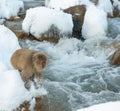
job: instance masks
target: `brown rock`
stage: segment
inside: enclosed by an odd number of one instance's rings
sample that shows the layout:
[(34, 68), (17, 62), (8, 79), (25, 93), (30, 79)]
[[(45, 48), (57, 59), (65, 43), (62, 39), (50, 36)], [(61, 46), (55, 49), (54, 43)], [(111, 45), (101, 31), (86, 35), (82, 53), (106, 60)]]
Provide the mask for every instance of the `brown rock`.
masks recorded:
[[(40, 97), (35, 97), (35, 105), (33, 109), (33, 111), (49, 111), (49, 104), (47, 96), (44, 96)], [(22, 103), (19, 107), (14, 110), (15, 111), (22, 111), (22, 110), (26, 111), (30, 111), (30, 102), (28, 101), (26, 101)]]
[[(108, 14), (108, 17), (111, 18), (120, 17), (120, 9), (119, 11), (118, 6), (117, 6), (115, 7), (114, 7), (113, 11), (113, 15)], [(113, 6), (114, 1), (112, 0), (110, 0)]]
[(61, 37), (54, 37), (56, 36), (50, 37), (46, 36), (48, 37), (44, 36), (43, 36), (39, 38), (37, 38), (30, 34), (29, 35), (23, 31), (21, 30), (16, 30), (11, 27), (8, 27), (10, 30), (14, 32), (18, 39), (27, 39), (41, 41), (47, 41), (55, 43), (59, 43), (58, 42), (60, 38)]
[(10, 21), (17, 22), (21, 21), (21, 18), (19, 17), (13, 18), (15, 17), (11, 17), (11, 18), (5, 20)]
[(120, 65), (120, 49), (118, 49), (113, 53), (115, 54), (113, 54), (109, 57), (110, 63), (110, 64), (115, 65)]
[(72, 14), (73, 20), (78, 20), (82, 23), (80, 24), (83, 24), (84, 17), (86, 10), (86, 6), (84, 5), (76, 5), (78, 6), (74, 6), (66, 9), (63, 11), (70, 14)]
[(108, 14), (108, 18), (113, 18), (120, 17), (120, 10), (119, 10), (116, 8), (114, 8), (113, 13), (113, 15)]
[(64, 12), (67, 13), (71, 14), (72, 16), (74, 26), (73, 27), (73, 31), (72, 35), (77, 38), (80, 39), (81, 37), (81, 31), (84, 19), (84, 17), (86, 10), (86, 6), (84, 5), (79, 5), (75, 6), (65, 9)]
[(89, 0), (92, 2), (96, 5), (97, 5), (99, 0)]
[(59, 43), (58, 42), (60, 38), (61, 37), (53, 37), (55, 36), (51, 37), (45, 37), (43, 36), (41, 37), (37, 40), (42, 41), (47, 41), (55, 43)]

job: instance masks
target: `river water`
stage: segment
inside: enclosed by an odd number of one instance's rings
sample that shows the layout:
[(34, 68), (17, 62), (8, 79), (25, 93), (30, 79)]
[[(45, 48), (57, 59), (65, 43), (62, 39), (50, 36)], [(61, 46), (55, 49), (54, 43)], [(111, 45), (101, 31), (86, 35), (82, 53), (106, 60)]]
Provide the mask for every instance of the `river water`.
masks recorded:
[[(46, 41), (42, 42), (26, 40), (23, 40), (19, 41), (21, 46), (21, 47), (26, 48), (32, 49), (44, 52), (48, 57), (48, 64), (46, 68), (43, 72), (44, 79), (43, 82), (44, 86), (46, 89), (48, 93), (48, 97), (50, 102), (50, 107), (51, 111), (76, 111), (76, 109), (78, 109), (89, 106), (95, 104), (102, 103), (110, 101), (115, 101), (120, 100), (120, 67), (116, 66), (110, 65), (108, 59), (107, 59), (110, 54), (114, 52), (114, 48), (109, 45), (105, 46), (106, 42), (108, 44), (114, 41), (120, 42), (120, 18), (116, 18), (114, 19), (108, 19), (109, 23), (108, 36), (101, 39), (91, 39), (83, 41), (73, 38), (69, 38), (65, 37), (61, 39), (60, 39), (59, 43), (56, 44), (47, 42)], [(105, 45), (100, 45), (104, 41)]]

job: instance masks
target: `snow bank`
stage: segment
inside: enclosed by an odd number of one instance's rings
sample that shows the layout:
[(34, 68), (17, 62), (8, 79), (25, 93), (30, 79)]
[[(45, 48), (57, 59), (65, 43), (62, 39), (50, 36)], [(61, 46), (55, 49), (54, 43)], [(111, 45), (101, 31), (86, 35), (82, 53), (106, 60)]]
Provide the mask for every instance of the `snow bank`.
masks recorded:
[(22, 25), (23, 30), (28, 33), (30, 33), (36, 37), (38, 38), (44, 33), (48, 31), (52, 25), (53, 25), (59, 29), (60, 30), (60, 34), (66, 33), (70, 33), (68, 32), (72, 33), (73, 22), (72, 21), (72, 16), (69, 14), (67, 14), (59, 10), (51, 9), (44, 7), (39, 7), (35, 8), (32, 8), (28, 10), (27, 9), (27, 13)]
[(8, 70), (6, 71), (0, 72), (0, 77), (1, 75), (0, 82), (0, 91), (1, 89), (0, 94), (0, 110), (11, 111), (16, 108), (20, 106), (19, 105), (25, 101), (32, 101), (32, 97), (40, 96), (46, 94), (46, 90), (43, 88), (35, 90), (34, 86), (31, 87), (33, 87), (29, 92), (26, 88), (25, 90), (24, 83), (21, 78), (19, 72), (16, 70)]
[(0, 0), (0, 18), (5, 18), (16, 17), (21, 8), (23, 8), (24, 5), (22, 1), (16, 0)]
[(82, 36), (86, 39), (95, 37), (99, 38), (97, 37), (102, 37), (106, 35), (107, 29), (107, 24), (108, 26), (107, 20), (107, 16), (105, 12), (103, 10), (99, 9), (93, 5), (90, 5), (87, 9), (84, 19), (84, 22), (82, 28)]
[(69, 6), (74, 6), (80, 4), (80, 1), (78, 0), (46, 0), (45, 3), (47, 7), (61, 9), (65, 9), (71, 7)]
[(24, 84), (20, 76), (20, 73), (16, 70), (13, 69), (10, 62), (11, 54), (12, 56), (13, 52), (20, 48), (17, 38), (14, 33), (4, 26), (2, 25), (0, 25), (0, 35), (1, 33), (0, 40), (0, 111), (4, 111), (3, 110), (7, 111), (11, 111), (17, 107), (23, 102), (26, 100), (28, 100), (32, 101), (32, 97), (36, 97), (37, 96), (46, 94), (46, 90), (43, 88), (36, 90), (35, 89), (33, 85), (31, 89), (28, 93), (28, 90), (25, 89)]
[(120, 111), (119, 106), (120, 108), (120, 102), (119, 101), (117, 102), (112, 102), (104, 103), (92, 106), (91, 107), (78, 110), (76, 111)]
[(0, 53), (1, 51), (0, 56), (0, 61), (2, 61), (2, 63), (6, 65), (8, 69), (9, 68), (11, 67), (10, 58), (14, 51), (20, 48), (16, 35), (11, 31), (3, 25), (0, 25), (0, 35), (1, 33), (0, 40)]

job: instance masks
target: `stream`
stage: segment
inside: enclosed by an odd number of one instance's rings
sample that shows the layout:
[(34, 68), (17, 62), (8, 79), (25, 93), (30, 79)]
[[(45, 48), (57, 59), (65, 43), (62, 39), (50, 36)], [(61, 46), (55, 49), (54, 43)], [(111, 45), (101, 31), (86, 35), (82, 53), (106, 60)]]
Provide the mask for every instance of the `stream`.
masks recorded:
[(120, 67), (113, 66), (109, 64), (108, 57), (114, 50), (112, 47), (104, 47), (99, 44), (100, 42), (104, 41), (107, 43), (111, 42), (115, 40), (120, 42), (120, 18), (116, 18), (112, 19), (109, 19), (108, 22), (109, 23), (108, 36), (104, 38), (101, 39), (103, 40), (96, 40), (92, 39), (83, 41), (73, 38), (69, 38), (67, 37), (61, 38), (57, 44), (52, 43), (45, 41), (42, 42), (26, 40), (21, 40), (19, 41), (22, 48), (25, 48), (37, 50), (45, 53), (48, 57), (48, 64), (46, 68), (43, 72), (44, 79), (43, 82), (44, 86), (48, 92), (48, 96), (50, 104), (50, 111), (75, 111), (80, 108), (87, 107), (94, 104), (103, 103), (110, 101), (115, 101), (120, 100)]

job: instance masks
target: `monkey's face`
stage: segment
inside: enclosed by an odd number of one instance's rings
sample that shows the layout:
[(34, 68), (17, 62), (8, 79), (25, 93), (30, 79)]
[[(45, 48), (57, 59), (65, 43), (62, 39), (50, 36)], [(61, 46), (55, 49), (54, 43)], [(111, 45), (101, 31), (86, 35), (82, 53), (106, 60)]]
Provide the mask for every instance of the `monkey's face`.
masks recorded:
[(47, 63), (47, 58), (45, 54), (39, 52), (33, 55), (33, 62), (34, 68), (35, 68), (37, 72), (41, 72), (42, 70), (43, 69), (44, 69)]

